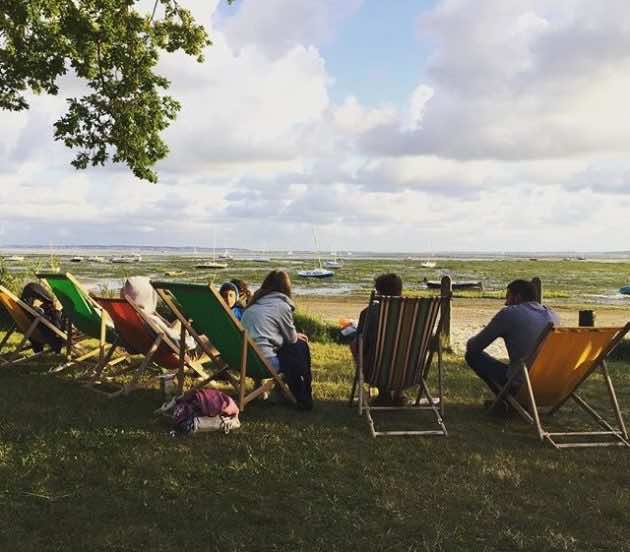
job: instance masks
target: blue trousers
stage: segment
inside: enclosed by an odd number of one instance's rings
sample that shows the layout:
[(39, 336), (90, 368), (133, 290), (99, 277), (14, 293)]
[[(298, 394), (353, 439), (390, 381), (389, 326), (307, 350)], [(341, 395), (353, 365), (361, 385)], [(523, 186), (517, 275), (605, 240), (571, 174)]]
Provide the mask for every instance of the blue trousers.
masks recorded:
[(470, 368), (487, 384), (492, 391), (496, 394), (500, 391), (507, 381), (508, 365), (496, 359), (483, 351), (478, 352), (466, 352), (465, 359)]

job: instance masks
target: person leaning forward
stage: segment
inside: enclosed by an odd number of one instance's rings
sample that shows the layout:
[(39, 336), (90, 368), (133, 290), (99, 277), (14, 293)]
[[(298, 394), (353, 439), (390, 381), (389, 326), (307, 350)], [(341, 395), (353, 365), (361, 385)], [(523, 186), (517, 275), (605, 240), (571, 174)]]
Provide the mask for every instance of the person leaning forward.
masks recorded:
[[(505, 305), (479, 333), (469, 339), (466, 346), (465, 360), (470, 368), (497, 394), (506, 383), (511, 374), (509, 365), (493, 357), (484, 351), (489, 345), (499, 338), (504, 340), (511, 365), (527, 359), (533, 352), (543, 331), (550, 323), (557, 325), (560, 321), (555, 312), (537, 302), (535, 286), (529, 281), (518, 279), (511, 282), (507, 287)], [(523, 378), (515, 377), (510, 393), (515, 394), (523, 383)]]

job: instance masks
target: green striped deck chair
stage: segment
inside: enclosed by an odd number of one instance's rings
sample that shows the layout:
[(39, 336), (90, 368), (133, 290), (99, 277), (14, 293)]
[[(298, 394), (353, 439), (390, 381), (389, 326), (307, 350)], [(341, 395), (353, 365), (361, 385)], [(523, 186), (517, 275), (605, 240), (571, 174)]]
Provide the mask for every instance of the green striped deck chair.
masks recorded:
[[(215, 379), (223, 374), (239, 393), (239, 408), (243, 411), (249, 402), (277, 385), (280, 390), (291, 402), (295, 403), (295, 398), (281, 377), (259, 352), (255, 344), (249, 337), (245, 329), (234, 316), (221, 297), (211, 286), (202, 284), (151, 281), (154, 288), (202, 349), (218, 366), (218, 370), (209, 377)], [(246, 376), (258, 380), (269, 380), (250, 393), (246, 393)], [(238, 380), (230, 373), (230, 369), (239, 371)]]
[[(98, 355), (98, 360), (91, 379), (99, 379), (104, 369), (127, 359), (127, 355), (111, 360), (114, 352), (119, 344), (119, 339), (109, 318), (101, 306), (90, 296), (88, 292), (71, 273), (44, 272), (36, 274), (38, 278), (45, 280), (59, 301), (62, 305), (69, 322), (67, 329), (67, 362), (53, 369), (54, 372), (58, 372), (76, 364), (81, 363)], [(96, 339), (100, 342), (97, 347), (75, 357), (71, 356), (75, 345), (74, 340), (74, 328), (88, 338)], [(109, 350), (106, 351), (106, 344), (110, 344)]]
[[(367, 317), (367, 326), (359, 337), (359, 360), (357, 371), (359, 394), (359, 414), (365, 412), (372, 436), (417, 435), (448, 435), (443, 420), (442, 372), (442, 355), (438, 327), (438, 321), (442, 297), (426, 298), (388, 297), (374, 295), (369, 307), (376, 313)], [(376, 431), (372, 410), (383, 411), (410, 410), (429, 410), (434, 414), (438, 429), (387, 431)], [(382, 392), (399, 392), (410, 389), (417, 389), (417, 397), (413, 406), (373, 406), (369, 405), (370, 389), (375, 387)], [(437, 397), (433, 397), (426, 380), (431, 364), (437, 357)], [(366, 333), (375, 337), (374, 344), (368, 348), (364, 340)]]
[[(0, 307), (3, 311), (5, 317), (10, 318), (10, 323), (4, 336), (0, 342), (0, 353), (7, 344), (12, 334), (17, 331), (24, 336), (14, 351), (10, 353), (0, 354), (0, 361), (5, 367), (41, 356), (45, 350), (29, 355), (22, 354), (29, 348), (28, 342), (32, 339), (52, 349), (56, 345), (53, 336), (66, 340), (68, 336), (38, 312), (7, 289), (0, 285)], [(45, 327), (47, 331), (42, 331)]]

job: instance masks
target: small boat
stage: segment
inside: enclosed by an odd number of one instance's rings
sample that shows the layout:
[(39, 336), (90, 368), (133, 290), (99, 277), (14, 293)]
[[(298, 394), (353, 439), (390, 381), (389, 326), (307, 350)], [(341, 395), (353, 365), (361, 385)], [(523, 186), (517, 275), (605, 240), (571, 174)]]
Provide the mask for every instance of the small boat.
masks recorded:
[(328, 260), (323, 263), (324, 268), (335, 269), (339, 269), (343, 267), (343, 262), (338, 260), (339, 259), (336, 259), (332, 260)]
[(211, 261), (213, 262), (208, 262), (195, 265), (196, 270), (197, 269), (224, 269), (228, 267), (228, 263), (223, 263), (217, 262)]
[(620, 288), (619, 293), (626, 295), (630, 295), (630, 285), (627, 285)]
[(116, 264), (128, 264), (136, 262), (140, 262), (143, 258), (139, 255), (135, 255), (131, 256), (116, 256), (111, 258), (109, 262)]
[(305, 278), (316, 278), (321, 279), (330, 277), (334, 276), (334, 272), (323, 268), (315, 268), (311, 270), (298, 271), (298, 276)]
[(233, 256), (231, 255), (227, 249), (225, 249), (223, 254), (220, 254), (216, 257), (220, 260), (224, 260), (228, 261), (233, 260)]
[(89, 262), (100, 263), (100, 264), (105, 263), (107, 262), (105, 258), (98, 256), (91, 256), (87, 258), (88, 263)]
[(25, 257), (23, 256), (11, 255), (13, 256), (5, 257), (4, 259), (5, 261), (20, 262), (25, 260)]
[[(453, 281), (452, 284), (452, 290), (483, 290), (482, 281)], [(427, 288), (432, 289), (441, 289), (441, 281), (425, 281)]]
[(435, 268), (436, 266), (436, 262), (432, 261), (423, 261), (420, 266), (426, 268)]
[(330, 270), (323, 268), (319, 251), (319, 245), (315, 231), (314, 226), (312, 230), (317, 254), (317, 263), (316, 267), (310, 270), (297, 271), (298, 276), (305, 278), (315, 278), (319, 279), (328, 278), (334, 276), (334, 272)]
[(184, 271), (167, 271), (163, 274), (165, 274), (165, 276), (173, 277), (185, 275), (187, 273)]
[(70, 262), (77, 263), (83, 262), (83, 257), (79, 256), (75, 256), (70, 259)]

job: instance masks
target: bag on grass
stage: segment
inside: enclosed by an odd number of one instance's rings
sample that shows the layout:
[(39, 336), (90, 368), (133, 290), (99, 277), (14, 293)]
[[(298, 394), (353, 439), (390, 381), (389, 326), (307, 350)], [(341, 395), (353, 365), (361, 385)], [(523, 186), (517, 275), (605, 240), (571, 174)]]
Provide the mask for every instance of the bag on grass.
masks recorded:
[(176, 401), (172, 416), (175, 433), (187, 435), (200, 431), (223, 431), (228, 434), (231, 429), (240, 428), (240, 422), (238, 418), (239, 411), (238, 407), (231, 397), (220, 391), (213, 389), (202, 389), (188, 392)]

